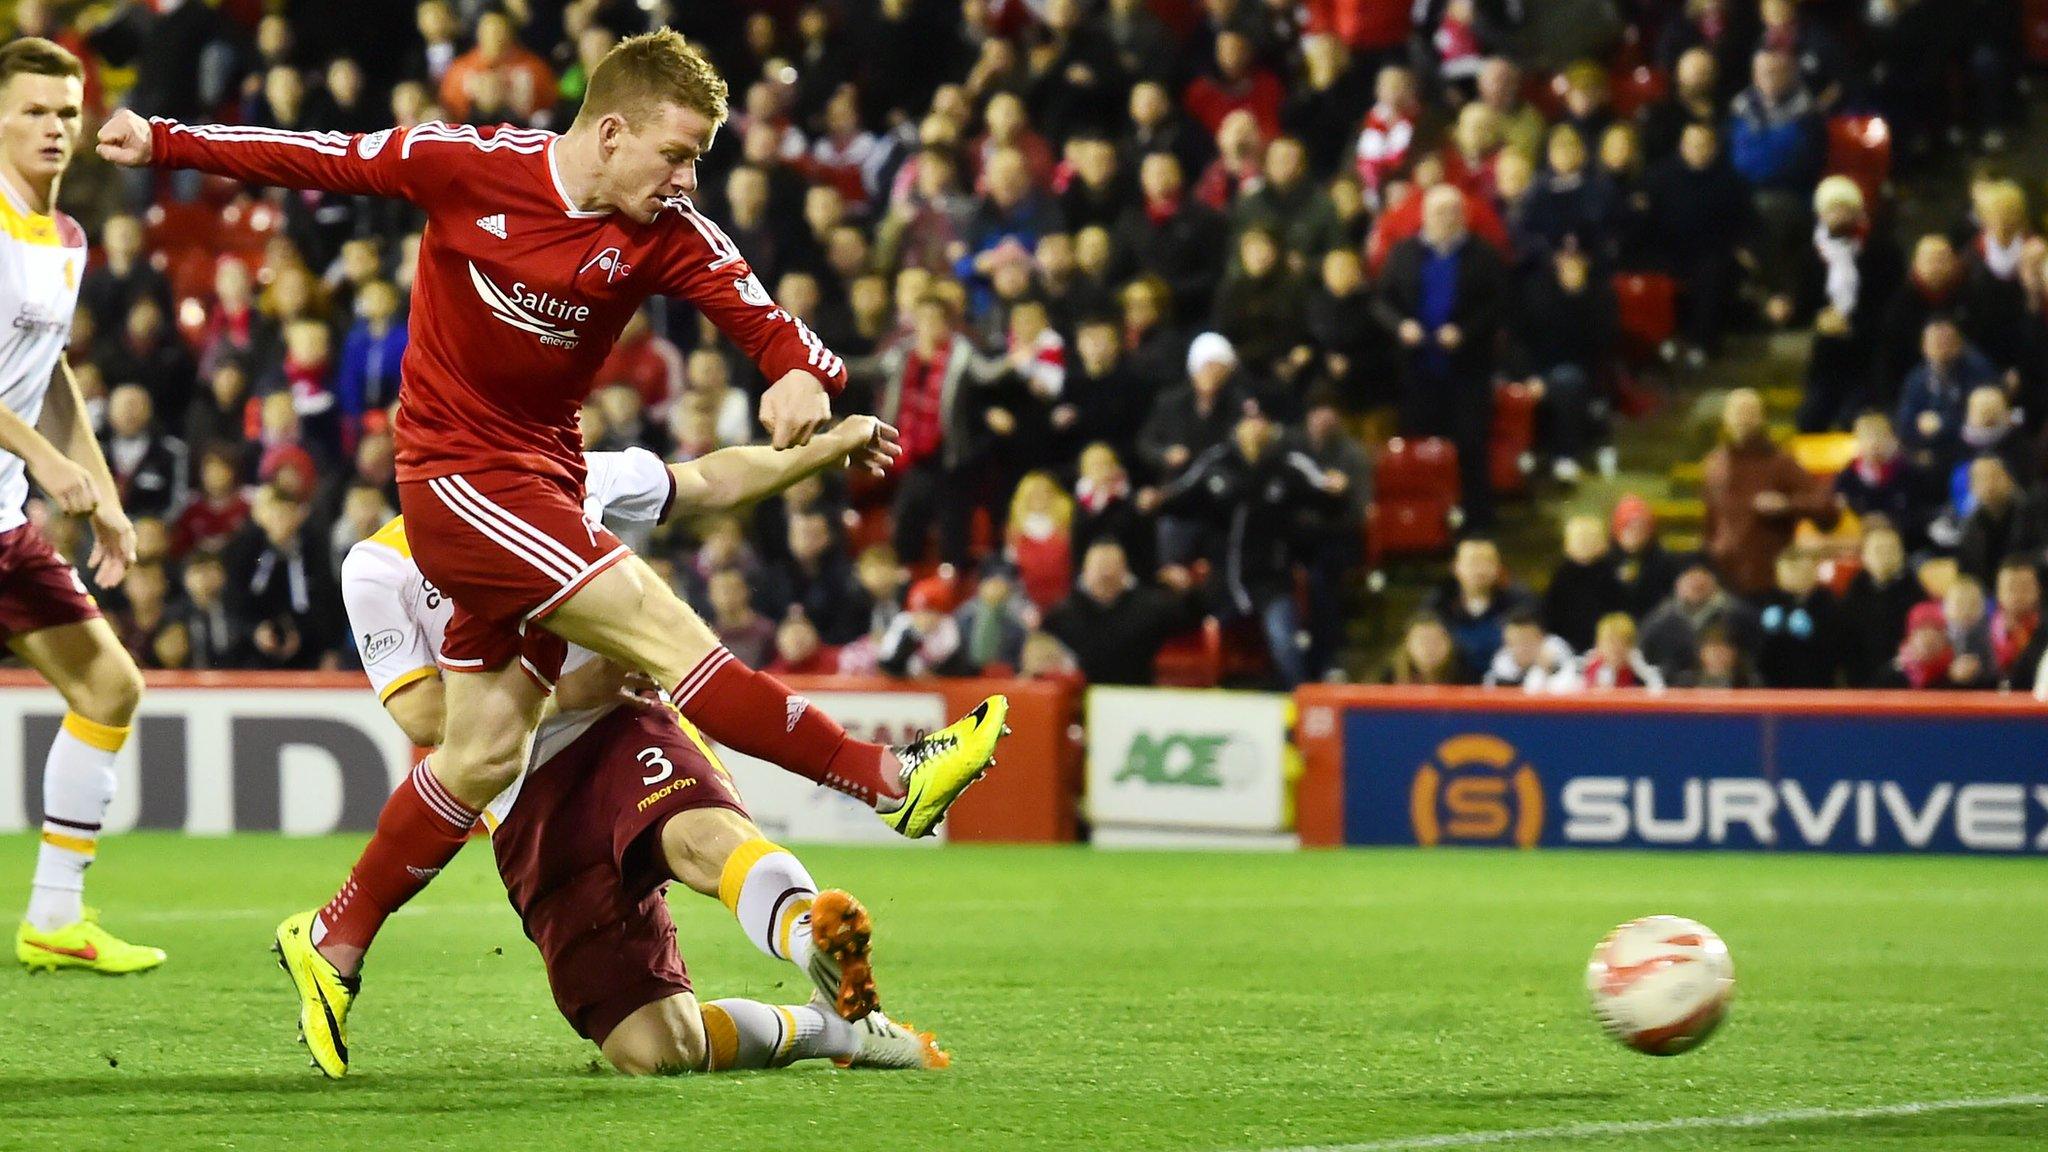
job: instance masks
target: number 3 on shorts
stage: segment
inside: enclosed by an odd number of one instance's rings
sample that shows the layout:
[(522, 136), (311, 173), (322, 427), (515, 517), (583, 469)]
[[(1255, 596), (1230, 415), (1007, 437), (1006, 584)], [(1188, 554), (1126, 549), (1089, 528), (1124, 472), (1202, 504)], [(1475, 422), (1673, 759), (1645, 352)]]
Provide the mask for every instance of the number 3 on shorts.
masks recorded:
[(658, 746), (651, 746), (641, 750), (636, 757), (644, 766), (651, 769), (658, 767), (659, 771), (654, 775), (643, 777), (642, 785), (654, 785), (666, 779), (674, 773), (674, 764)]

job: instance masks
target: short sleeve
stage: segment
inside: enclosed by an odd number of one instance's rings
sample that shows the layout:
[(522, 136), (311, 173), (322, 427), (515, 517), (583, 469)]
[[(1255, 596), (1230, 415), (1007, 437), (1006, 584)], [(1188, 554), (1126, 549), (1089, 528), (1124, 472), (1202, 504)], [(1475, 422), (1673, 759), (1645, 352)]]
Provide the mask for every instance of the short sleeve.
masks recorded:
[(408, 609), (405, 597), (408, 582), (419, 579), (419, 572), (409, 559), (372, 539), (355, 544), (343, 561), (341, 576), (343, 598), (350, 626), (366, 673), (381, 703), (401, 688), (437, 671), (437, 654), (426, 630)]
[(597, 519), (610, 519), (643, 523), (659, 523), (675, 496), (675, 482), (667, 466), (658, 456), (643, 448), (633, 447), (620, 452), (586, 453), (586, 513)]

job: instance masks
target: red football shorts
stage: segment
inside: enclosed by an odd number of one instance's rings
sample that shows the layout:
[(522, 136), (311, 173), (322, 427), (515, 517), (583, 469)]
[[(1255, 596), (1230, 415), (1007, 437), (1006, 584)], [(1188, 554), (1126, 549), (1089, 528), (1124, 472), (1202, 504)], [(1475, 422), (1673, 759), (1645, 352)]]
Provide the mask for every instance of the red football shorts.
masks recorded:
[(726, 772), (692, 739), (666, 707), (626, 705), (617, 708), (527, 777), (506, 819), (492, 832), (493, 848), (509, 898), (527, 934), (541, 951), (557, 1007), (579, 1034), (600, 1044), (619, 1023), (644, 1005), (692, 990), (664, 893), (672, 877), (661, 851), (660, 830), (670, 817), (693, 808), (725, 808), (746, 816), (746, 810)]
[(52, 547), (34, 525), (25, 524), (0, 534), (0, 641), (50, 627), (77, 623), (100, 617), (100, 610), (76, 571)]
[(538, 626), (541, 620), (599, 573), (630, 554), (630, 550), (599, 523), (584, 516), (580, 492), (561, 478), (510, 471), (490, 471), (400, 483), (399, 492), (411, 554), (426, 579), (454, 601), (455, 608), (444, 637), (440, 665), (452, 671), (492, 671), (516, 659), (546, 688), (559, 676), (567, 645)]

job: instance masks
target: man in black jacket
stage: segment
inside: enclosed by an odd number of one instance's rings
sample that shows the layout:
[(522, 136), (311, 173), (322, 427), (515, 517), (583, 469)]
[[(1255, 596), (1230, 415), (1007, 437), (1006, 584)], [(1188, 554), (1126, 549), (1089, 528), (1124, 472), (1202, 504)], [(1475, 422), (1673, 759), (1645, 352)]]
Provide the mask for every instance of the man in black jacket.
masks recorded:
[(1088, 443), (1107, 443), (1123, 461), (1133, 458), (1139, 431), (1149, 411), (1153, 396), (1123, 361), (1117, 322), (1114, 317), (1094, 316), (1082, 319), (1075, 338), (1080, 362), (1069, 367), (1059, 403), (1049, 411), (1054, 459), (1073, 461)]
[(260, 489), (253, 503), (250, 522), (227, 547), (223, 559), (227, 574), (226, 601), (233, 616), (249, 638), (251, 666), (278, 669), (314, 669), (334, 641), (340, 592), (333, 575), (323, 531), (307, 522), (311, 507), (272, 484)]
[(1229, 229), (1223, 217), (1186, 193), (1181, 163), (1168, 153), (1154, 152), (1144, 157), (1140, 167), (1142, 203), (1125, 211), (1113, 234), (1120, 252), (1140, 270), (1160, 277), (1170, 289), (1177, 317), (1184, 322), (1208, 318), (1221, 273)]
[(153, 407), (149, 393), (140, 384), (126, 383), (114, 388), (108, 400), (108, 439), (103, 448), (125, 509), (134, 517), (168, 518), (179, 504), (187, 473), (186, 448), (180, 440), (158, 432), (153, 419)]
[[(1187, 361), (1188, 383), (1159, 395), (1138, 437), (1139, 455), (1157, 483), (1173, 483), (1183, 476), (1195, 460), (1227, 440), (1249, 397), (1236, 379), (1238, 361), (1229, 341), (1217, 333), (1204, 333), (1189, 345)], [(1202, 551), (1205, 519), (1168, 514), (1160, 519), (1160, 562), (1169, 565), (1186, 564)]]
[(1678, 155), (1653, 168), (1648, 178), (1652, 236), (1657, 238), (1662, 263), (1679, 282), (1682, 332), (1691, 362), (1700, 363), (1718, 348), (1729, 305), (1733, 302), (1740, 269), (1738, 253), (1749, 246), (1755, 229), (1755, 213), (1747, 188), (1722, 156), (1717, 132), (1710, 124), (1694, 123), (1681, 130)]
[(1542, 407), (1544, 434), (1542, 446), (1551, 457), (1553, 474), (1562, 482), (1575, 483), (1581, 474), (1580, 459), (1603, 430), (1607, 405), (1596, 387), (1605, 368), (1617, 351), (1617, 304), (1610, 285), (1592, 275), (1591, 261), (1582, 252), (1566, 248), (1553, 254), (1548, 274), (1534, 276), (1527, 288), (1513, 336), (1514, 375), (1523, 377)]
[(1304, 538), (1320, 524), (1316, 516), (1342, 503), (1350, 482), (1340, 473), (1322, 471), (1306, 453), (1280, 447), (1278, 427), (1254, 406), (1236, 424), (1231, 442), (1203, 453), (1171, 486), (1141, 494), (1139, 507), (1204, 518), (1210, 526), (1211, 601), (1220, 617), (1256, 620), (1265, 632), (1276, 673), (1286, 690), (1309, 678), (1310, 668), (1300, 642), (1301, 625), (1294, 595), (1294, 574), (1302, 559)]
[(1498, 253), (1468, 232), (1464, 195), (1454, 186), (1440, 185), (1425, 195), (1422, 233), (1396, 246), (1388, 256), (1374, 313), (1406, 352), (1402, 386), (1402, 431), (1409, 435), (1450, 437), (1458, 447), (1463, 505), (1472, 527), (1487, 528), (1493, 520), (1487, 449), (1493, 417), (1492, 379), (1506, 296), (1506, 274)]
[(1196, 594), (1138, 583), (1131, 575), (1122, 546), (1104, 538), (1088, 548), (1075, 589), (1048, 616), (1044, 627), (1072, 651), (1090, 684), (1152, 684), (1155, 659), (1166, 638), (1195, 626), (1202, 618), (1201, 598)]

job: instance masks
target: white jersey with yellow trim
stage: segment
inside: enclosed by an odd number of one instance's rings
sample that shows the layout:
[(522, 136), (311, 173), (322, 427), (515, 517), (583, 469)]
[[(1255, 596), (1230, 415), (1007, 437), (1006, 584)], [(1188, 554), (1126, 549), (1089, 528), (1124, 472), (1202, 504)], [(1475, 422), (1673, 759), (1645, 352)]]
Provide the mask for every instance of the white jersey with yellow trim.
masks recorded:
[[(79, 224), (61, 212), (34, 213), (21, 203), (8, 185), (0, 181), (0, 402), (32, 426), (39, 420), (57, 363), (67, 347), (87, 257), (86, 237)], [(30, 488), (24, 460), (0, 450), (0, 533), (26, 523), (24, 507)]]
[[(438, 673), (438, 659), (453, 608), (452, 601), (425, 579), (412, 557), (401, 516), (351, 548), (342, 565), (341, 581), (346, 610), (368, 678), (381, 703), (408, 684)], [(660, 458), (641, 448), (630, 448), (620, 453), (585, 453), (587, 470), (585, 516), (616, 526), (650, 525), (663, 519), (674, 496), (674, 479)], [(527, 772), (558, 753), (611, 709), (605, 708), (553, 714), (537, 731)], [(521, 782), (516, 782), (485, 807), (486, 824), (494, 829), (515, 802)], [(564, 663), (564, 675), (598, 658), (594, 652), (570, 644)]]

